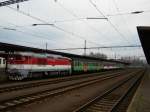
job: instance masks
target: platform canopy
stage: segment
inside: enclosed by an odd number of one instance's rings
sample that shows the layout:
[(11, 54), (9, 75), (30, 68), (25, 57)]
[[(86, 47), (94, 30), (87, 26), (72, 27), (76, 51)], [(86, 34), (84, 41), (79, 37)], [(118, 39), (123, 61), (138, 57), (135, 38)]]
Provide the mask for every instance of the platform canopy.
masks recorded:
[(142, 46), (146, 57), (146, 59), (149, 65), (150, 63), (150, 26), (138, 26), (137, 28), (139, 36), (141, 43)]

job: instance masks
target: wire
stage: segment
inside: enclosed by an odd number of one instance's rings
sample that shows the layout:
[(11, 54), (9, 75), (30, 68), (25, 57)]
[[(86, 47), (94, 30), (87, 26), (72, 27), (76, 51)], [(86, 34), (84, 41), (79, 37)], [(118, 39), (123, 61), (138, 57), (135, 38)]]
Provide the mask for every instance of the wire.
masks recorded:
[[(31, 15), (24, 12), (25, 11), (16, 10), (16, 9), (9, 6), (5, 6), (9, 8), (10, 8), (10, 9), (22, 14), (29, 17), (33, 19), (41, 22), (45, 24), (50, 24), (50, 23), (46, 21)], [(83, 40), (87, 40), (86, 38), (77, 34), (73, 33), (70, 32), (62, 28), (55, 25), (54, 25), (50, 27), (53, 27), (64, 32), (69, 34), (70, 35), (75, 36)], [(94, 42), (90, 42), (88, 39), (88, 42), (91, 43), (95, 45)], [(51, 22), (51, 24), (52, 24), (52, 23)], [(99, 45), (99, 44), (98, 43), (98, 45)]]
[(9, 5), (22, 2), (28, 1), (30, 0), (8, 0), (6, 1), (0, 2), (0, 7)]
[[(12, 39), (14, 40), (24, 42), (30, 44), (37, 44), (38, 46), (38, 44), (30, 41), (29, 43), (29, 41), (25, 41), (16, 39)], [(0, 26), (1, 27), (1, 31), (6, 29), (4, 29), (5, 27), (4, 26)], [(4, 37), (7, 38), (9, 37)], [(14, 31), (13, 29), (12, 31)]]
[(88, 19), (86, 18), (75, 18), (77, 19), (73, 19), (61, 20), (55, 20), (54, 23), (60, 23), (67, 22), (78, 21)]
[[(109, 19), (107, 19), (109, 24), (113, 27), (112, 28), (121, 36), (119, 37), (122, 37), (126, 42), (131, 43), (127, 41), (129, 40), (125, 39), (127, 38), (125, 37), (124, 36), (117, 28)], [(92, 5), (93, 6), (94, 6), (97, 11), (104, 17), (107, 18), (99, 9), (96, 4), (93, 3), (92, 0), (89, 0), (89, 1)]]
[[(86, 38), (75, 33), (68, 31), (67, 31), (60, 27), (58, 27), (55, 25), (56, 26), (52, 26), (60, 30), (61, 31), (76, 37), (78, 37), (83, 40), (88, 40)], [(94, 43), (96, 42), (89, 41), (87, 42), (92, 44), (96, 45), (94, 44), (99, 45), (99, 44)]]
[[(141, 48), (143, 46), (139, 45), (131, 45), (127, 46), (108, 46), (94, 47), (88, 47), (85, 49), (109, 49), (112, 48), (110, 49), (114, 48), (112, 49), (116, 48), (118, 49), (119, 48)], [(66, 48), (62, 49), (63, 48), (59, 49), (51, 49), (54, 50), (73, 50), (84, 49), (86, 48)]]
[[(34, 34), (36, 33), (31, 33), (24, 31), (19, 30), (15, 28), (12, 28), (4, 26), (0, 26), (2, 29), (7, 30), (15, 31), (21, 33), (25, 34), (26, 35), (33, 36), (31, 37), (38, 38), (43, 39), (43, 38), (50, 41), (50, 42), (57, 43), (57, 42), (51, 39), (47, 38), (45, 37), (47, 36), (37, 34), (39, 35), (36, 34), (38, 33)], [(12, 26), (18, 27), (18, 26), (14, 24), (9, 22), (9, 24), (14, 25)], [(70, 45), (73, 45), (73, 43), (71, 44), (70, 42)], [(63, 45), (65, 44), (59, 43)], [(21, 26), (21, 28), (22, 28), (22, 27)], [(31, 32), (31, 29), (30, 30)], [(40, 32), (40, 34), (41, 34), (41, 33)], [(65, 43), (66, 43), (66, 42), (65, 41)], [(67, 44), (68, 44), (68, 43), (67, 42)]]
[[(43, 38), (48, 40), (52, 42), (52, 41), (51, 39), (46, 38), (43, 36), (38, 35), (36, 34), (23, 31), (16, 29), (3, 26), (0, 27), (5, 30), (10, 30), (21, 33), (31, 36), (37, 38), (43, 39)], [(54, 40), (53, 42), (56, 43)], [(13, 29), (15, 30), (12, 30)]]
[[(67, 12), (74, 17), (78, 19), (79, 18), (78, 15), (77, 15), (72, 11), (64, 7), (63, 5), (57, 2), (57, 4), (59, 4), (59, 6), (65, 10)], [(83, 19), (79, 19), (79, 21), (81, 21), (85, 23), (86, 25), (87, 23), (87, 26), (91, 28), (93, 30), (95, 29), (93, 28), (89, 25), (89, 24), (84, 21), (81, 20)], [(91, 43), (95, 45), (95, 44), (98, 45), (102, 45), (100, 44), (96, 44), (98, 43), (93, 42), (89, 41), (91, 42), (88, 41), (88, 43)], [(87, 40), (86, 38), (85, 40)]]
[[(39, 38), (39, 36), (40, 36), (41, 39), (43, 39), (42, 37), (49, 37), (49, 35), (46, 34), (39, 31), (38, 31), (38, 38)], [(37, 35), (37, 33), (33, 33), (35, 31), (31, 29), (27, 29), (26, 27), (25, 29), (30, 30), (30, 33), (32, 31), (32, 34), (31, 34), (32, 37), (34, 35), (35, 37), (37, 37), (36, 35)], [(19, 27), (20, 28), (20, 26), (14, 24), (15, 23), (7, 22), (8, 24), (10, 24), (18, 28)], [(63, 44), (61, 43), (60, 44), (64, 45), (64, 43), (69, 44), (69, 45), (76, 45), (74, 43), (63, 42)], [(49, 38), (45, 38), (49, 40), (54, 42), (55, 40), (52, 39), (49, 39)], [(25, 33), (28, 33), (28, 35), (30, 35), (29, 33), (24, 31), (22, 33), (25, 32)], [(25, 28), (21, 26), (21, 28)], [(56, 41), (55, 43), (57, 43)], [(39, 35), (40, 34), (40, 35)]]
[[(85, 23), (90, 29), (99, 34), (102, 35), (103, 38), (105, 36), (101, 34), (103, 33), (101, 33), (95, 28), (89, 24), (88, 23), (88, 22), (82, 20), (86, 19), (88, 18), (79, 18), (78, 15), (77, 15), (72, 11), (66, 8), (60, 3), (57, 2), (58, 5), (71, 15), (76, 18), (78, 19), (75, 19)], [(96, 43), (96, 45), (101, 45), (103, 44), (98, 44)], [(111, 40), (108, 38), (107, 38), (107, 40)], [(95, 42), (91, 42), (94, 44)], [(107, 41), (107, 42), (108, 42), (109, 41)]]
[[(145, 10), (141, 11), (133, 11), (122, 13), (112, 14), (108, 14), (105, 16), (109, 17), (118, 16), (127, 15), (131, 15), (135, 14), (133, 15), (138, 14), (149, 13), (150, 11), (150, 10)], [(141, 12), (139, 13), (136, 12)]]
[[(129, 26), (123, 15), (121, 15), (120, 16), (124, 22), (123, 22), (125, 25), (126, 26), (128, 27), (126, 27), (129, 34), (133, 35), (130, 29), (129, 29), (128, 25)], [(112, 2), (113, 2), (116, 9), (118, 13), (118, 14), (122, 14), (120, 12), (120, 10), (116, 2), (116, 0), (112, 0)]]

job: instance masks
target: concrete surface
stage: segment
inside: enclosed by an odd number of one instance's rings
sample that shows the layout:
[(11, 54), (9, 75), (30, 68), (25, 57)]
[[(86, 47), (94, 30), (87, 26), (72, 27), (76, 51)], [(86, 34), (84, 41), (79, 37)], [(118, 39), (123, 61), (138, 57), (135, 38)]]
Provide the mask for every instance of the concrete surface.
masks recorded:
[(131, 104), (130, 104), (127, 112), (150, 112), (150, 68), (148, 68), (138, 89), (137, 88), (137, 92), (136, 92), (132, 101)]

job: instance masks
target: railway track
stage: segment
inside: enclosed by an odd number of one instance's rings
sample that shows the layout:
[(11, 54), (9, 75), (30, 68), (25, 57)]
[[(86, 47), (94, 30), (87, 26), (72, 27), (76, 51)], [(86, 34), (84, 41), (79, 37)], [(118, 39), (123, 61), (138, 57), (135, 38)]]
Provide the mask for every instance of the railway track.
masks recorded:
[[(87, 86), (91, 84), (92, 84), (103, 81), (110, 79), (112, 79), (120, 76), (122, 74), (117, 73), (119, 74), (114, 75), (114, 74), (110, 76), (107, 76), (91, 80), (88, 80), (80, 82), (67, 85), (56, 88), (55, 88), (48, 90), (39, 92), (32, 94), (25, 95), (16, 97), (11, 99), (0, 102), (0, 111), (5, 111), (11, 109), (15, 107), (29, 103), (40, 100), (44, 98), (45, 98), (56, 95), (61, 94), (65, 92), (70, 91), (74, 89), (77, 89), (82, 87)], [(129, 76), (130, 75), (132, 74), (133, 76), (133, 72), (130, 72)]]
[[(109, 72), (106, 72), (102, 73), (94, 73), (92, 76), (91, 74), (84, 76), (86, 75), (80, 76), (66, 77), (59, 78), (55, 79), (46, 80), (42, 81), (32, 82), (23, 84), (19, 83), (21, 84), (12, 85), (1, 87), (0, 88), (0, 93), (8, 92), (15, 91), (23, 89), (31, 88), (36, 87), (47, 85), (51, 84), (58, 83), (66, 81), (76, 80), (78, 79), (85, 78), (96, 77), (94, 76), (100, 77), (100, 76), (102, 77), (104, 75), (109, 74)], [(119, 72), (114, 72), (114, 74), (122, 72), (123, 71), (117, 71)]]
[(143, 76), (144, 72), (145, 71), (140, 71), (138, 75), (135, 75), (129, 78), (128, 78), (124, 81), (115, 85), (104, 93), (104, 94), (101, 95), (96, 97), (88, 102), (72, 112), (126, 112), (126, 110), (139, 84)]

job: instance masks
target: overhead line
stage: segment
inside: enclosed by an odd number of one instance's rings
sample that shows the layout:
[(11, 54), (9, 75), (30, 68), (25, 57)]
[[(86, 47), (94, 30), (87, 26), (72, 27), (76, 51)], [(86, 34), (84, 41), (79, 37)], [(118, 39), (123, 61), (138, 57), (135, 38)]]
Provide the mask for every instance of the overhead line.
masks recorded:
[[(5, 30), (9, 30), (13, 31), (27, 35), (37, 38), (44, 39), (48, 40), (48, 41), (53, 43), (57, 43), (57, 42), (51, 39), (47, 38), (46, 34), (45, 36), (33, 33), (20, 30), (13, 28), (6, 27), (4, 26), (0, 26), (1, 28)], [(11, 24), (15, 26), (15, 25), (11, 23)], [(27, 44), (27, 42), (28, 41), (23, 41), (26, 42)], [(30, 43), (32, 42), (28, 42), (29, 43)], [(33, 44), (33, 42), (31, 43)], [(34, 42), (34, 44), (35, 44), (35, 43)], [(71, 45), (71, 44), (70, 43), (70, 45)]]
[(148, 13), (150, 12), (150, 10), (145, 10), (141, 11), (134, 11), (122, 13), (112, 14), (107, 14), (108, 17), (118, 16), (125, 15), (137, 14)]
[[(140, 48), (142, 46), (140, 45), (130, 45), (126, 46), (108, 46), (94, 47), (87, 47), (86, 49), (104, 49), (117, 48)], [(62, 49), (50, 49), (53, 50), (75, 50), (84, 49), (86, 48), (66, 48)]]
[(0, 2), (0, 7), (5, 6), (7, 6), (13, 4), (23, 2), (28, 1), (30, 0), (8, 0), (6, 1)]
[[(8, 29), (7, 30), (17, 31), (16, 30), (9, 28), (3, 27), (5, 26), (0, 26), (0, 28), (3, 28), (1, 29), (0, 30), (4, 29), (4, 30)], [(15, 39), (17, 41), (24, 42), (30, 44), (28, 43), (33, 44), (38, 44), (30, 41), (31, 42), (27, 41), (26, 41)], [(13, 40), (14, 40), (14, 39), (13, 38)]]
[(5, 7), (11, 8), (10, 9), (22, 14), (31, 18), (35, 20), (39, 21), (43, 23), (50, 24), (44, 20), (41, 19), (37, 17), (33, 16), (30, 14), (20, 10), (18, 10), (12, 7), (8, 6)]
[[(129, 40), (126, 40), (126, 38), (123, 34), (122, 36), (122, 32), (121, 34), (120, 32), (112, 22), (108, 19), (107, 20), (108, 22), (114, 29), (120, 36), (129, 43), (131, 43), (127, 41)], [(96, 4), (94, 4), (92, 0), (89, 0), (89, 1), (95, 8), (103, 17), (107, 18), (99, 9)]]
[[(79, 18), (79, 17), (75, 19), (68, 19), (60, 20), (56, 20), (52, 23), (59, 23), (68, 22), (77, 21), (86, 20), (90, 18), (95, 18), (96, 19), (103, 18), (103, 16), (98, 16), (94, 17), (83, 17)], [(105, 15), (108, 17), (119, 16), (128, 15), (132, 15), (132, 12), (127, 12), (123, 13), (111, 14), (109, 14)], [(146, 13), (150, 12), (150, 10), (146, 10), (141, 13)]]
[[(49, 35), (46, 34), (46, 33), (40, 32), (38, 31), (38, 36), (40, 36), (42, 40), (43, 39), (42, 37), (49, 37)], [(23, 27), (24, 28), (31, 31), (32, 32), (32, 35), (30, 36), (37, 35), (37, 33), (33, 33), (35, 31), (31, 29), (27, 29), (26, 27)], [(13, 23), (10, 22), (7, 22), (9, 24), (13, 25), (15, 27), (18, 28), (19, 27), (20, 28), (21, 27)], [(70, 45), (76, 45), (74, 43), (62, 42)], [(29, 32), (24, 31), (20, 33), (23, 33), (24, 32), (24, 33), (27, 33), (28, 35), (30, 35)], [(49, 38), (45, 38), (49, 40), (54, 42), (55, 40), (52, 39), (49, 39)], [(17, 31), (18, 29), (15, 29)], [(2, 28), (4, 28), (3, 26)], [(36, 36), (34, 36), (35, 38)], [(21, 28), (22, 28), (22, 25)], [(63, 44), (61, 43), (61, 44)], [(14, 28), (13, 29), (14, 29)], [(40, 35), (39, 35), (40, 34)], [(56, 43), (56, 42), (55, 43)]]
[[(5, 30), (9, 30), (13, 31), (27, 35), (31, 36), (35, 38), (45, 39), (51, 43), (57, 43), (57, 42), (51, 39), (47, 38), (49, 36), (44, 35), (41, 35), (33, 33), (20, 30), (16, 29), (3, 26), (4, 27), (0, 26), (1, 28)], [(71, 42), (70, 45), (72, 45)], [(65, 43), (68, 44), (70, 43)], [(31, 42), (30, 41), (30, 43), (31, 43)]]
[[(129, 26), (123, 15), (121, 15), (120, 16), (124, 22), (124, 23), (127, 27), (126, 26), (128, 33), (132, 35), (132, 33), (128, 26)], [(112, 0), (112, 2), (113, 2), (116, 9), (118, 13), (118, 14), (122, 14), (120, 12), (120, 10), (117, 4), (116, 0)], [(130, 14), (132, 14), (131, 12)]]
[[(31, 17), (31, 18), (41, 22), (45, 24), (52, 24), (54, 23), (50, 23), (37, 17), (31, 15), (26, 13), (23, 11), (18, 10), (9, 6), (5, 6), (13, 10), (26, 16)], [(95, 42), (90, 41), (86, 39), (86, 38), (75, 33), (70, 32), (62, 28), (55, 25), (49, 25), (52, 27), (64, 32), (69, 34), (70, 35), (78, 37), (83, 40), (86, 40), (90, 43), (94, 44)], [(97, 45), (99, 45), (98, 43)]]
[[(64, 7), (63, 5), (57, 2), (57, 4), (59, 4), (60, 7), (62, 8), (71, 15), (78, 19), (79, 21), (84, 22), (89, 28), (92, 29), (94, 32), (96, 32), (101, 35), (103, 35), (98, 31), (95, 28), (88, 24), (87, 22), (83, 21), (83, 18), (79, 19), (78, 15), (75, 14), (73, 11), (71, 11)], [(90, 17), (88, 17), (84, 19), (94, 19), (94, 17), (93, 18), (92, 17), (90, 18)], [(95, 43), (96, 45), (101, 45), (101, 44), (97, 44), (96, 42), (90, 42), (90, 43), (93, 43), (94, 44)], [(98, 17), (99, 19), (100, 17)], [(102, 19), (102, 18), (101, 18)], [(87, 39), (86, 39), (87, 40)], [(89, 43), (89, 42), (88, 42)]]

